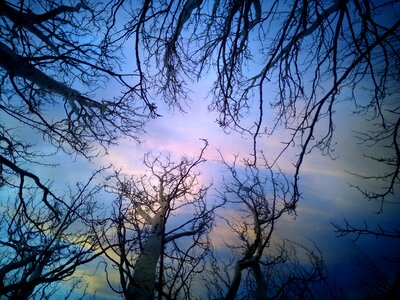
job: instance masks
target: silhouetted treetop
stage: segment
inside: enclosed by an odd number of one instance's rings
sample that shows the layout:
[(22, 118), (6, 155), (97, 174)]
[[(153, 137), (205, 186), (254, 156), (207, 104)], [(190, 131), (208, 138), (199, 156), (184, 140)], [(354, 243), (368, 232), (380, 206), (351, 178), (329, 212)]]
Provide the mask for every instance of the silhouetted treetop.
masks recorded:
[[(57, 282), (71, 279), (79, 267), (102, 255), (105, 265), (105, 277), (113, 291), (126, 299), (191, 299), (207, 289), (210, 297), (230, 299), (283, 299), (320, 297), (313, 289), (318, 284), (325, 285), (325, 268), (322, 254), (316, 245), (310, 249), (294, 242), (276, 243), (274, 231), (285, 215), (294, 215), (301, 196), (300, 180), (306, 156), (316, 151), (331, 157), (345, 130), (352, 132), (366, 162), (375, 165), (349, 171), (355, 181), (354, 186), (366, 199), (376, 201), (379, 213), (390, 203), (399, 204), (397, 195), (400, 179), (400, 1), (338, 0), (214, 0), (106, 0), (101, 2), (81, 0), (0, 0), (0, 196), (0, 296), (18, 299), (50, 297)], [(47, 158), (62, 150), (62, 159), (85, 158), (85, 162), (108, 150), (121, 137), (139, 140), (148, 120), (168, 112), (161, 109), (193, 110), (191, 92), (193, 85), (207, 92), (208, 109), (216, 114), (216, 123), (227, 133), (235, 132), (250, 141), (250, 156), (239, 152), (231, 162), (221, 149), (221, 162), (227, 169), (215, 195), (210, 195), (210, 185), (204, 185), (198, 168), (204, 163), (207, 139), (196, 157), (173, 159), (173, 154), (145, 155), (143, 163), (147, 172), (129, 176), (118, 170), (100, 184), (95, 173), (87, 180), (61, 192), (57, 177), (45, 167), (57, 167)], [(334, 224), (338, 236), (352, 235), (356, 239), (366, 235), (394, 239), (400, 238), (399, 230), (387, 224), (372, 226), (366, 221), (359, 228), (346, 219), (343, 225)], [(215, 227), (235, 241), (212, 243)], [(358, 118), (357, 128), (336, 128), (351, 117)], [(103, 197), (112, 193), (113, 201), (103, 203), (110, 210), (99, 211)], [(391, 293), (396, 294), (400, 275), (396, 275)]]
[(288, 132), (281, 155), (290, 147), (297, 147), (298, 155), (295, 165), (294, 197), (298, 196), (298, 180), (305, 155), (316, 149), (329, 156), (333, 150), (335, 125), (335, 114), (341, 100), (352, 101), (354, 114), (363, 114), (374, 126), (373, 130), (367, 127), (360, 137), (367, 143), (378, 144), (389, 143), (386, 157), (370, 157), (386, 166), (390, 170), (379, 178), (390, 183), (383, 192), (366, 192), (365, 197), (382, 199), (393, 191), (394, 186), (398, 181), (400, 158), (398, 148), (399, 109), (396, 92), (399, 86), (400, 22), (398, 16), (400, 7), (396, 1), (299, 1), (237, 1), (233, 0), (217, 1), (147, 1), (139, 4), (120, 1), (112, 7), (114, 13), (109, 23), (116, 23), (116, 15), (125, 8), (131, 15), (123, 30), (107, 36), (105, 46), (110, 47), (128, 36), (134, 39), (135, 61), (142, 92), (149, 97), (157, 97), (161, 94), (167, 103), (181, 107), (185, 103), (190, 82), (209, 77), (212, 81), (209, 108), (219, 113), (217, 121), (223, 129), (233, 129), (253, 138), (253, 163), (257, 162), (261, 150), (256, 142), (263, 136), (272, 135), (282, 128)]
[(97, 235), (101, 246), (111, 248), (105, 253), (111, 262), (106, 272), (111, 272), (113, 268), (119, 272), (119, 285), (115, 285), (109, 280), (110, 287), (126, 299), (191, 299), (194, 294), (191, 290), (198, 275), (204, 270), (205, 258), (211, 247), (209, 237), (214, 221), (214, 211), (220, 206), (211, 204), (210, 200), (206, 197), (209, 187), (201, 183), (200, 174), (198, 170), (199, 165), (205, 162), (204, 155), (207, 145), (207, 141), (196, 158), (190, 159), (184, 156), (175, 162), (169, 154), (156, 154), (148, 153), (144, 158), (146, 173), (129, 178), (118, 172), (109, 178), (107, 189), (117, 196), (112, 205), (112, 216), (106, 222), (105, 230)]
[[(354, 113), (363, 115), (375, 125), (360, 133), (359, 138), (367, 144), (385, 145), (388, 150), (383, 157), (370, 156), (389, 170), (378, 178), (389, 183), (384, 191), (365, 191), (365, 197), (382, 200), (392, 192), (398, 180), (400, 161), (398, 148), (399, 108), (396, 104), (399, 73), (399, 27), (397, 2), (347, 1), (236, 1), (144, 1), (140, 3), (123, 0), (98, 5), (82, 2), (66, 5), (50, 2), (31, 2), (15, 5), (3, 0), (0, 6), (2, 39), (0, 44), (3, 90), (3, 110), (15, 118), (40, 130), (56, 145), (69, 144), (75, 150), (85, 152), (97, 141), (104, 145), (114, 142), (119, 135), (134, 135), (140, 131), (147, 116), (159, 116), (156, 103), (165, 102), (174, 107), (184, 109), (189, 99), (189, 85), (193, 80), (211, 79), (209, 108), (219, 113), (217, 121), (223, 129), (233, 129), (253, 138), (253, 164), (261, 152), (257, 142), (263, 136), (273, 135), (280, 127), (288, 132), (281, 155), (290, 147), (297, 147), (298, 155), (295, 165), (294, 198), (298, 195), (298, 180), (305, 155), (317, 148), (328, 156), (332, 153), (335, 125), (335, 113), (341, 100), (352, 100)], [(122, 94), (114, 100), (100, 100), (95, 90), (111, 79), (119, 83)], [(130, 75), (117, 71), (124, 63), (122, 49), (134, 51)], [(62, 100), (64, 111), (59, 119), (48, 118), (46, 106), (60, 103), (59, 96)], [(18, 104), (12, 101), (15, 94), (24, 101)]]
[[(86, 155), (91, 155), (90, 151), (97, 144), (104, 146), (114, 143), (116, 138), (121, 135), (136, 137), (142, 131), (142, 127), (147, 117), (153, 113), (153, 107), (138, 99), (137, 90), (127, 80), (133, 75), (122, 69), (123, 54), (119, 46), (106, 49), (101, 47), (102, 33), (106, 31), (105, 22), (106, 8), (99, 4), (91, 5), (82, 1), (72, 5), (65, 5), (51, 1), (34, 1), (14, 3), (6, 1), (0, 1), (0, 64), (1, 96), (0, 109), (13, 119), (38, 130), (47, 139), (55, 145), (69, 151), (76, 151)], [(117, 88), (117, 92), (110, 96), (105, 97), (96, 91), (107, 86)]]

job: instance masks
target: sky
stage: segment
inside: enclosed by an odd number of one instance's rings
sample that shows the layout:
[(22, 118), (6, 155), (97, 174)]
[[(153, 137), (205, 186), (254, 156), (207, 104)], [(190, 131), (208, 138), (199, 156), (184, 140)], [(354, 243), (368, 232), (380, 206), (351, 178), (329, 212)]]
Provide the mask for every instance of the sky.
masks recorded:
[[(386, 205), (382, 213), (378, 214), (379, 204), (363, 199), (362, 195), (352, 186), (361, 182), (347, 171), (358, 172), (379, 171), (376, 166), (362, 156), (364, 148), (357, 144), (355, 137), (355, 131), (369, 126), (361, 116), (357, 117), (352, 114), (353, 108), (350, 103), (342, 102), (336, 108), (335, 121), (335, 140), (337, 144), (333, 159), (322, 155), (316, 151), (306, 157), (301, 173), (300, 190), (302, 197), (298, 204), (296, 216), (285, 215), (279, 222), (275, 233), (278, 238), (286, 238), (295, 242), (308, 244), (311, 239), (321, 250), (331, 278), (352, 298), (365, 287), (358, 282), (366, 273), (358, 267), (360, 257), (368, 257), (393, 281), (397, 266), (384, 258), (400, 258), (395, 250), (400, 249), (400, 241), (366, 236), (354, 242), (354, 236), (338, 237), (334, 230), (332, 223), (342, 225), (345, 219), (355, 225), (362, 226), (364, 219), (373, 229), (376, 224), (380, 224), (385, 228), (400, 228), (400, 205)], [(208, 111), (209, 99), (205, 99), (207, 90), (210, 84), (207, 80), (192, 84), (191, 100), (186, 108), (186, 113), (168, 110), (167, 106), (159, 105), (162, 117), (151, 120), (145, 127), (146, 133), (140, 136), (141, 142), (122, 138), (118, 145), (110, 147), (105, 154), (89, 162), (79, 157), (71, 157), (60, 152), (48, 159), (59, 166), (53, 168), (44, 168), (38, 165), (31, 166), (31, 171), (40, 175), (46, 180), (52, 181), (55, 187), (61, 190), (66, 186), (88, 177), (96, 168), (111, 165), (125, 173), (135, 175), (143, 172), (143, 155), (148, 152), (171, 152), (177, 159), (181, 156), (196, 157), (204, 144), (203, 139), (208, 139), (209, 145), (204, 158), (208, 159), (201, 167), (202, 179), (205, 183), (214, 182), (213, 187), (208, 194), (211, 199), (215, 199), (225, 168), (221, 163), (220, 152), (228, 162), (236, 155), (248, 158), (252, 151), (252, 139), (235, 132), (225, 133), (215, 121), (218, 116), (213, 112)], [(82, 274), (86, 272), (94, 275), (86, 276), (89, 292), (95, 292), (100, 299), (113, 299), (114, 295), (109, 289), (104, 279), (104, 265), (79, 268), (78, 273)], [(259, 145), (267, 155), (275, 156), (283, 147), (282, 142), (288, 138), (288, 132), (280, 131), (278, 135), (259, 139)], [(281, 160), (278, 165), (289, 174), (293, 174), (292, 160), (287, 159), (295, 157), (295, 149), (289, 149), (286, 159)], [(212, 234), (214, 241), (229, 241), (233, 239), (231, 233), (218, 226)], [(21, 129), (21, 136), (32, 138), (38, 149), (51, 152), (53, 150), (37, 136), (33, 136)], [(111, 95), (115, 89), (111, 86), (106, 86), (104, 96)], [(100, 201), (111, 201), (111, 197), (106, 197)]]
[[(286, 238), (295, 242), (309, 244), (310, 240), (314, 241), (322, 252), (331, 279), (335, 279), (338, 285), (351, 296), (366, 288), (358, 282), (366, 273), (358, 267), (360, 257), (367, 255), (393, 280), (396, 270), (391, 263), (381, 258), (396, 257), (396, 249), (400, 249), (399, 241), (370, 237), (362, 237), (357, 242), (353, 242), (354, 236), (338, 238), (331, 223), (342, 224), (345, 218), (355, 225), (361, 225), (364, 219), (373, 228), (375, 224), (382, 224), (387, 228), (400, 228), (399, 218), (400, 206), (385, 207), (383, 214), (376, 214), (379, 204), (364, 200), (360, 193), (351, 187), (357, 180), (346, 171), (364, 171), (375, 167), (366, 165), (366, 161), (361, 158), (362, 149), (354, 143), (354, 131), (359, 125), (344, 103), (343, 113), (337, 116), (335, 137), (338, 144), (335, 153), (335, 161), (316, 152), (307, 156), (301, 174), (301, 187), (302, 198), (298, 204), (296, 216), (284, 216), (277, 224), (276, 237)], [(148, 152), (169, 152), (178, 157), (182, 156), (195, 157), (205, 143), (200, 139), (207, 139), (209, 143), (205, 156), (207, 162), (201, 167), (202, 177), (205, 182), (212, 181), (217, 189), (224, 171), (218, 149), (229, 162), (235, 154), (246, 156), (250, 155), (252, 148), (252, 140), (234, 132), (227, 134), (215, 123), (216, 115), (208, 111), (201, 85), (193, 92), (193, 101), (186, 113), (166, 111), (161, 118), (151, 120), (146, 127), (146, 132), (141, 138), (141, 143), (123, 138), (117, 146), (111, 147), (106, 154), (89, 163), (78, 157), (74, 160), (62, 153), (50, 158), (54, 163), (58, 163), (60, 167), (43, 170), (40, 166), (32, 166), (32, 171), (47, 177), (62, 189), (67, 185), (73, 185), (75, 181), (88, 177), (93, 169), (110, 164), (128, 174), (139, 174), (144, 171), (142, 165), (143, 155)], [(94, 274), (95, 263), (91, 267), (79, 268), (78, 273), (86, 271), (89, 292), (95, 292), (100, 299), (113, 299), (114, 295), (109, 289), (104, 279), (104, 265), (100, 265)], [(276, 153), (282, 147), (280, 136), (261, 140), (260, 144), (267, 153)], [(222, 228), (217, 228), (212, 235), (215, 240), (223, 240), (228, 242), (233, 238), (230, 232)], [(288, 174), (292, 172), (290, 161), (281, 161), (280, 165)], [(215, 192), (210, 191), (210, 198), (215, 197)]]
[[(400, 249), (400, 241), (366, 236), (354, 242), (354, 236), (338, 237), (334, 230), (332, 223), (343, 225), (344, 219), (350, 220), (351, 224), (362, 226), (364, 219), (373, 228), (377, 223), (388, 229), (400, 227), (399, 215), (400, 207), (396, 206), (385, 207), (383, 213), (377, 214), (379, 204), (367, 201), (350, 185), (357, 183), (357, 179), (346, 171), (360, 172), (374, 170), (375, 166), (371, 165), (362, 157), (363, 149), (354, 141), (354, 131), (365, 125), (364, 120), (355, 118), (350, 104), (344, 102), (337, 108), (335, 138), (337, 145), (334, 154), (335, 160), (315, 152), (307, 156), (302, 169), (300, 185), (302, 196), (297, 208), (296, 216), (285, 215), (278, 223), (275, 236), (308, 245), (313, 240), (322, 252), (331, 279), (352, 298), (366, 287), (359, 283), (366, 273), (358, 267), (360, 257), (368, 256), (392, 281), (396, 272), (395, 265), (384, 259), (398, 256), (395, 249)], [(227, 161), (232, 161), (234, 155), (249, 156), (252, 150), (252, 140), (235, 132), (225, 133), (215, 121), (216, 114), (207, 110), (208, 103), (205, 97), (206, 83), (201, 82), (193, 86), (192, 100), (186, 113), (164, 109), (161, 117), (150, 121), (147, 125), (139, 143), (133, 140), (121, 139), (119, 144), (108, 149), (107, 153), (89, 162), (79, 157), (73, 159), (61, 152), (49, 158), (49, 162), (57, 163), (58, 167), (44, 169), (40, 166), (31, 166), (33, 171), (52, 181), (54, 185), (62, 190), (66, 186), (88, 177), (93, 170), (109, 164), (125, 173), (131, 175), (143, 173), (143, 155), (148, 152), (168, 152), (177, 158), (182, 156), (195, 157), (205, 143), (200, 139), (208, 139), (209, 146), (205, 154), (206, 162), (200, 168), (204, 182), (213, 182), (213, 187), (209, 194), (210, 199), (216, 198), (216, 190), (221, 182), (221, 175), (227, 170), (221, 163), (220, 151)], [(113, 299), (115, 295), (110, 290), (104, 280), (104, 265), (97, 266), (94, 262), (91, 267), (79, 268), (78, 273), (86, 272), (89, 276), (84, 277), (88, 284), (88, 292), (95, 292), (100, 299)], [(287, 135), (283, 131), (281, 136), (260, 139), (259, 144), (267, 154), (277, 153), (282, 147)], [(228, 242), (233, 239), (232, 232), (218, 226), (212, 234), (214, 240)], [(293, 174), (293, 169), (289, 160), (282, 160), (279, 167), (289, 174)], [(37, 147), (50, 151), (47, 144), (41, 142), (39, 137), (35, 137)], [(110, 202), (113, 198), (107, 197), (101, 200)]]
[[(296, 216), (284, 216), (278, 224), (276, 232), (277, 236), (301, 243), (308, 244), (312, 239), (321, 250), (331, 278), (351, 297), (355, 295), (366, 287), (359, 283), (365, 274), (359, 267), (360, 257), (368, 256), (392, 281), (397, 270), (393, 264), (383, 258), (399, 257), (395, 249), (400, 249), (400, 241), (364, 236), (354, 243), (354, 236), (338, 237), (334, 230), (332, 223), (343, 225), (346, 218), (351, 224), (362, 226), (365, 219), (372, 228), (377, 224), (389, 229), (400, 227), (399, 215), (400, 207), (387, 205), (382, 213), (378, 214), (379, 204), (366, 201), (362, 196), (351, 184), (357, 184), (357, 178), (346, 171), (360, 172), (373, 170), (377, 166), (371, 165), (362, 156), (363, 149), (354, 141), (354, 131), (365, 125), (363, 119), (354, 118), (350, 104), (344, 103), (338, 109), (336, 116), (336, 127), (335, 138), (337, 145), (334, 155), (335, 160), (315, 152), (307, 156), (301, 174), (301, 188), (302, 198), (298, 205)], [(212, 180), (216, 189), (221, 181), (221, 175), (224, 171), (218, 150), (229, 160), (236, 154), (247, 156), (251, 153), (251, 140), (234, 132), (227, 134), (214, 122), (217, 116), (207, 110), (207, 102), (201, 92), (204, 88), (201, 82), (193, 92), (193, 100), (187, 113), (175, 112), (164, 113), (163, 117), (150, 121), (140, 144), (126, 140), (122, 141), (118, 147), (112, 148), (104, 159), (127, 173), (140, 173), (142, 155), (148, 151), (161, 152), (169, 151), (178, 156), (185, 155), (191, 157), (197, 155), (203, 144), (202, 139), (206, 138), (210, 145), (205, 154), (207, 161), (201, 169), (205, 181)], [(283, 146), (279, 136), (259, 141), (265, 152), (276, 153)], [(232, 237), (229, 232), (218, 227), (213, 234), (218, 239), (229, 241)], [(293, 174), (290, 161), (284, 161), (279, 163), (284, 171)], [(283, 132), (282, 139), (286, 138)]]

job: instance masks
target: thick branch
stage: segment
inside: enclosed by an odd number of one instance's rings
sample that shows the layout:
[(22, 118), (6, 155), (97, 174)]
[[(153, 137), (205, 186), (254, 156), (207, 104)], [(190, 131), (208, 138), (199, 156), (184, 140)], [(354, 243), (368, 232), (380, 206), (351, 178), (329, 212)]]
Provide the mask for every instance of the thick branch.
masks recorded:
[(167, 243), (174, 240), (184, 237), (188, 236), (192, 236), (199, 232), (201, 228), (199, 228), (195, 230), (191, 230), (178, 233), (174, 234), (170, 236), (165, 237), (165, 243)]
[(78, 12), (82, 8), (88, 9), (87, 7), (82, 1), (75, 6), (71, 6), (61, 5), (58, 7), (42, 14), (36, 14), (32, 12), (27, 13), (17, 10), (10, 5), (9, 5), (4, 1), (0, 1), (0, 15), (3, 15), (7, 17), (11, 20), (16, 24), (21, 25), (31, 31), (32, 26), (35, 24), (41, 23), (54, 18), (61, 14), (71, 12)]
[(0, 67), (6, 70), (10, 77), (15, 77), (14, 76), (23, 78), (35, 84), (46, 91), (65, 97), (71, 106), (75, 113), (80, 114), (74, 101), (78, 101), (81, 105), (91, 107), (104, 108), (101, 104), (83, 95), (76, 90), (54, 79), (32, 65), (23, 57), (15, 53), (6, 45), (0, 42)]
[(58, 199), (49, 189), (49, 188), (44, 185), (36, 175), (20, 168), (18, 166), (1, 155), (0, 156), (0, 164), (6, 166), (21, 176), (21, 178), (28, 177), (32, 179), (39, 188), (43, 190), (43, 195), (42, 200), (45, 204), (54, 214), (58, 219), (60, 215), (60, 214), (48, 201), (48, 195), (52, 196), (54, 199)]

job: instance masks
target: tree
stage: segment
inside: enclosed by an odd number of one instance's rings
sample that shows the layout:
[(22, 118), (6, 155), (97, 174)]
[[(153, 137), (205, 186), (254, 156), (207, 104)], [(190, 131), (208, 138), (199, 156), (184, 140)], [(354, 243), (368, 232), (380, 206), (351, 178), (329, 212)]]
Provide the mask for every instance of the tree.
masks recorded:
[(213, 217), (216, 206), (211, 206), (206, 200), (206, 193), (209, 186), (200, 185), (200, 175), (196, 169), (204, 160), (203, 155), (207, 146), (207, 142), (196, 159), (189, 159), (184, 157), (178, 162), (174, 162), (169, 155), (162, 155), (154, 156), (148, 153), (143, 160), (148, 171), (146, 175), (127, 178), (117, 172), (110, 180), (108, 184), (110, 191), (116, 195), (116, 199), (113, 204), (113, 211), (103, 236), (99, 237), (103, 247), (111, 247), (105, 253), (119, 273), (121, 289), (112, 288), (123, 295), (125, 299), (174, 299), (178, 297), (190, 300), (190, 290), (194, 276), (203, 270), (204, 258), (210, 249), (208, 235), (213, 225)]
[[(318, 148), (324, 155), (331, 155), (334, 148), (335, 111), (342, 100), (354, 102), (354, 113), (365, 117), (375, 125), (359, 135), (366, 143), (377, 148), (385, 146), (387, 155), (383, 158), (372, 154), (371, 159), (386, 165), (388, 171), (382, 175), (370, 174), (366, 178), (379, 179), (385, 188), (382, 192), (366, 192), (370, 197), (384, 202), (385, 196), (392, 194), (399, 181), (400, 158), (398, 148), (399, 109), (397, 105), (399, 46), (400, 23), (395, 16), (389, 17), (398, 7), (397, 1), (380, 2), (343, 0), (334, 2), (308, 1), (274, 1), (262, 4), (259, 0), (238, 1), (230, 0), (216, 2), (188, 0), (164, 2), (150, 1), (130, 7), (133, 16), (119, 34), (107, 38), (110, 46), (126, 36), (135, 35), (135, 57), (142, 90), (151, 93), (150, 84), (172, 105), (181, 105), (186, 99), (189, 80), (206, 77), (209, 72), (215, 71), (216, 77), (211, 89), (212, 101), (209, 108), (220, 113), (218, 121), (222, 128), (235, 130), (253, 138), (253, 164), (257, 163), (260, 152), (257, 142), (260, 138), (276, 134), (283, 127), (289, 134), (281, 153), (270, 161), (278, 160), (290, 147), (297, 147), (298, 155), (295, 161), (294, 183), (292, 196), (297, 203), (300, 195), (299, 186), (300, 170), (306, 155)], [(114, 8), (114, 15), (126, 5), (129, 1), (121, 1)], [(267, 122), (263, 119), (267, 113), (276, 115)]]
[[(17, 4), (1, 0), (0, 5), (0, 31), (2, 37), (0, 43), (0, 69), (1, 95), (0, 110), (13, 121), (32, 128), (39, 134), (56, 146), (72, 153), (77, 152), (88, 156), (92, 155), (98, 144), (104, 147), (114, 143), (116, 138), (121, 135), (134, 137), (143, 130), (143, 124), (147, 117), (154, 113), (154, 105), (137, 99), (138, 90), (127, 82), (132, 75), (121, 71), (122, 53), (118, 47), (102, 48), (100, 44), (103, 31), (108, 31), (106, 18), (108, 6), (98, 5), (91, 7), (82, 0), (75, 5), (58, 4), (52, 1), (21, 1)], [(94, 92), (108, 82), (117, 87), (121, 93), (113, 99), (95, 99)]]
[[(17, 176), (4, 178), (2, 188), (7, 187), (9, 198), (3, 197), (0, 203), (2, 212), (0, 242), (0, 296), (6, 296), (10, 299), (32, 299), (32, 297), (49, 297), (53, 292), (50, 286), (58, 282), (69, 279), (78, 267), (91, 261), (99, 255), (95, 241), (92, 229), (96, 227), (92, 217), (96, 212), (95, 196), (99, 190), (99, 186), (92, 186), (93, 177), (85, 184), (78, 184), (74, 192), (71, 188), (69, 197), (57, 197), (32, 174), (20, 172)], [(14, 179), (20, 175), (20, 183), (14, 185)], [(47, 196), (41, 196), (47, 192)]]
[[(274, 171), (263, 156), (264, 163), (262, 167), (247, 164), (237, 165), (237, 158), (230, 164), (224, 160), (225, 165), (229, 171), (221, 189), (220, 196), (228, 208), (236, 212), (234, 216), (226, 215), (220, 217), (226, 221), (228, 226), (237, 236), (237, 241), (227, 246), (233, 251), (235, 260), (224, 266), (218, 261), (213, 262), (211, 270), (211, 277), (208, 281), (213, 285), (211, 289), (213, 297), (228, 299), (294, 299), (315, 296), (310, 287), (313, 283), (324, 281), (324, 266), (322, 255), (318, 249), (315, 252), (299, 244), (288, 242), (278, 243), (274, 241), (274, 232), (278, 222), (285, 214), (293, 214), (295, 210), (290, 193), (289, 183), (280, 170)], [(302, 250), (309, 259), (310, 268), (303, 267), (298, 260), (296, 252)], [(220, 285), (225, 282), (225, 287)]]
[(0, 191), (2, 196), (0, 202), (0, 211), (2, 218), (0, 224), (0, 296), (5, 296), (11, 299), (31, 299), (35, 297), (49, 297), (53, 292), (57, 283), (66, 280), (71, 280), (73, 274), (78, 267), (95, 259), (101, 253), (95, 252), (98, 248), (93, 239), (93, 231), (97, 228), (96, 217), (98, 209), (95, 196), (102, 187), (94, 183), (100, 170), (96, 172), (84, 183), (77, 183), (75, 187), (64, 187), (70, 189), (62, 194), (48, 182), (39, 175), (29, 170), (33, 167), (49, 168), (55, 166), (46, 162), (51, 154), (37, 152), (32, 145), (18, 139), (18, 134), (14, 134), (16, 130), (0, 124)]
[[(97, 225), (92, 218), (97, 206), (94, 196), (100, 187), (93, 184), (94, 175), (84, 184), (79, 183), (61, 196), (38, 174), (30, 170), (32, 166), (53, 167), (48, 161), (49, 156), (60, 149), (71, 155), (76, 154), (91, 158), (99, 153), (99, 145), (105, 149), (121, 135), (134, 137), (141, 132), (145, 120), (150, 114), (141, 100), (137, 103), (134, 87), (128, 84), (127, 79), (131, 75), (119, 70), (121, 50), (113, 48), (107, 53), (99, 46), (101, 34), (105, 29), (103, 17), (107, 7), (90, 7), (82, 1), (69, 5), (51, 1), (23, 1), (13, 2), (0, 0), (0, 188), (8, 196), (2, 197), (1, 204), (3, 218), (0, 229), (1, 238), (0, 285), (1, 295), (16, 299), (28, 299), (35, 295), (50, 296), (49, 284), (71, 278), (77, 267), (94, 259), (100, 253), (95, 253), (97, 247), (93, 242), (93, 232)], [(120, 87), (121, 94), (112, 99), (96, 99), (94, 92), (109, 81)], [(55, 147), (45, 154), (25, 140), (30, 140), (29, 134), (41, 136)], [(17, 133), (19, 129), (32, 131), (22, 134)]]
[[(262, 152), (269, 153), (258, 141), (277, 135), (284, 145), (278, 155), (269, 158), (272, 166), (284, 159), (290, 159), (294, 166), (291, 197), (295, 206), (301, 197), (300, 181), (302, 165), (308, 154), (317, 151), (332, 157), (337, 146), (335, 133), (336, 121), (342, 113), (340, 107), (342, 102), (350, 102), (354, 117), (366, 120), (368, 124), (356, 133), (356, 142), (365, 146), (365, 164), (372, 162), (377, 165), (366, 173), (352, 172), (355, 177), (364, 181), (355, 186), (364, 198), (378, 203), (378, 212), (382, 213), (385, 205), (398, 204), (398, 194), (400, 163), (399, 139), (400, 109), (398, 104), (400, 39), (399, 2), (395, 1), (342, 0), (334, 1), (278, 1), (264, 2), (257, 0), (236, 1), (230, 0), (212, 2), (196, 0), (162, 2), (149, 0), (132, 7), (134, 16), (111, 42), (128, 35), (135, 35), (135, 59), (143, 89), (150, 92), (148, 87), (152, 85), (172, 105), (181, 105), (186, 101), (190, 82), (196, 79), (202, 80), (212, 73), (213, 84), (209, 88), (210, 102), (209, 109), (219, 113), (218, 123), (225, 131), (234, 130), (245, 136), (253, 139), (253, 154), (250, 163), (257, 165)], [(369, 225), (358, 227), (345, 220), (345, 224), (335, 227), (343, 235), (354, 233), (358, 235), (367, 234), (398, 238), (398, 228), (385, 228), (379, 225), (374, 229)], [(116, 11), (129, 1), (120, 1)], [(291, 156), (293, 148), (297, 155)]]
[[(0, 1), (0, 178), (7, 187), (17, 191), (19, 203), (28, 217), (27, 192), (35, 190), (43, 197), (31, 203), (43, 205), (44, 216), (58, 223), (63, 217), (56, 205), (65, 206), (65, 200), (54, 193), (43, 179), (28, 168), (31, 163), (45, 162), (45, 156), (29, 147), (13, 127), (30, 128), (55, 146), (69, 154), (78, 154), (90, 158), (99, 154), (99, 144), (105, 152), (121, 135), (137, 138), (148, 118), (160, 116), (157, 106), (160, 98), (171, 106), (184, 110), (189, 98), (189, 84), (196, 79), (205, 79), (211, 72), (216, 75), (210, 90), (210, 109), (219, 113), (217, 122), (223, 129), (236, 131), (253, 141), (252, 157), (245, 161), (256, 168), (264, 163), (263, 153), (269, 153), (259, 142), (263, 139), (285, 132), (281, 153), (268, 158), (267, 168), (274, 168), (286, 157), (293, 163), (292, 177), (284, 193), (283, 212), (294, 212), (301, 195), (300, 182), (302, 166), (308, 154), (317, 150), (330, 157), (334, 150), (336, 117), (342, 101), (352, 103), (354, 113), (372, 124), (357, 134), (359, 139), (371, 151), (364, 156), (384, 167), (383, 173), (354, 174), (368, 183), (356, 186), (365, 198), (378, 201), (380, 213), (388, 202), (398, 202), (396, 195), (399, 183), (400, 155), (398, 140), (400, 121), (397, 91), (399, 87), (399, 44), (400, 22), (396, 15), (399, 5), (397, 1), (374, 2), (366, 0), (311, 1), (301, 0), (262, 2), (258, 0), (203, 1), (199, 0), (174, 1), (144, 1), (140, 3), (128, 0), (109, 1), (103, 4), (74, 1), (62, 3), (51, 1)], [(125, 232), (126, 226), (136, 224), (133, 231), (138, 233), (129, 241), (140, 248), (127, 249), (136, 256), (129, 260), (138, 263), (147, 239), (160, 243), (155, 234), (159, 229), (151, 224), (165, 217), (157, 214), (161, 206), (145, 203), (153, 211), (150, 215), (140, 207), (133, 219), (129, 222), (126, 196), (120, 191), (120, 204), (115, 203), (115, 216), (109, 220), (112, 228)], [(244, 253), (243, 260), (255, 260), (251, 267), (255, 275), (261, 259), (256, 253), (264, 251), (263, 243), (269, 239), (267, 234), (276, 221), (260, 219), (252, 202), (255, 195), (249, 193), (243, 203), (252, 219), (242, 228), (231, 227), (243, 236), (243, 229), (253, 230), (259, 239), (245, 238)], [(344, 227), (336, 227), (343, 233), (371, 234), (397, 237), (397, 230), (358, 228), (346, 222)], [(120, 269), (122, 287), (127, 291), (135, 280), (131, 262)], [(133, 73), (123, 69), (125, 62), (122, 57), (128, 40), (134, 42)], [(106, 82), (122, 91), (111, 100), (99, 97)], [(160, 270), (159, 284), (184, 278), (169, 276)], [(174, 292), (166, 292), (157, 287), (158, 298)], [(160, 253), (159, 260), (173, 257)], [(110, 240), (109, 246), (115, 249), (120, 249)], [(127, 225), (117, 220), (121, 214)], [(183, 291), (186, 284), (179, 284)], [(170, 263), (172, 269), (178, 264)]]

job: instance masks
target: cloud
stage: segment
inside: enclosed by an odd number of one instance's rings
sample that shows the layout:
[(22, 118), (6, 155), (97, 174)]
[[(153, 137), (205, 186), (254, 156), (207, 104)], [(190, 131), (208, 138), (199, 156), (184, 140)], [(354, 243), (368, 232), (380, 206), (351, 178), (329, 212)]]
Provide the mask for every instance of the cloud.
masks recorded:
[[(104, 265), (97, 260), (85, 265), (84, 267), (80, 267), (79, 269), (75, 271), (74, 276), (76, 278), (80, 278), (81, 282), (75, 292), (75, 294), (81, 295), (85, 293), (89, 296), (96, 295), (96, 299), (115, 299), (116, 294), (111, 289), (108, 284), (106, 277), (106, 273), (104, 269)], [(118, 287), (119, 285), (118, 281), (119, 277), (118, 273), (110, 268), (107, 269), (109, 282), (115, 287)], [(67, 285), (62, 288), (68, 289)]]
[[(227, 245), (233, 245), (237, 244), (238, 241), (237, 234), (232, 231), (223, 220), (219, 220), (216, 225), (213, 229), (210, 235), (211, 242), (214, 248), (218, 251), (225, 250), (227, 249)], [(227, 216), (232, 216), (230, 215), (237, 213), (231, 210), (224, 210), (224, 214)]]

